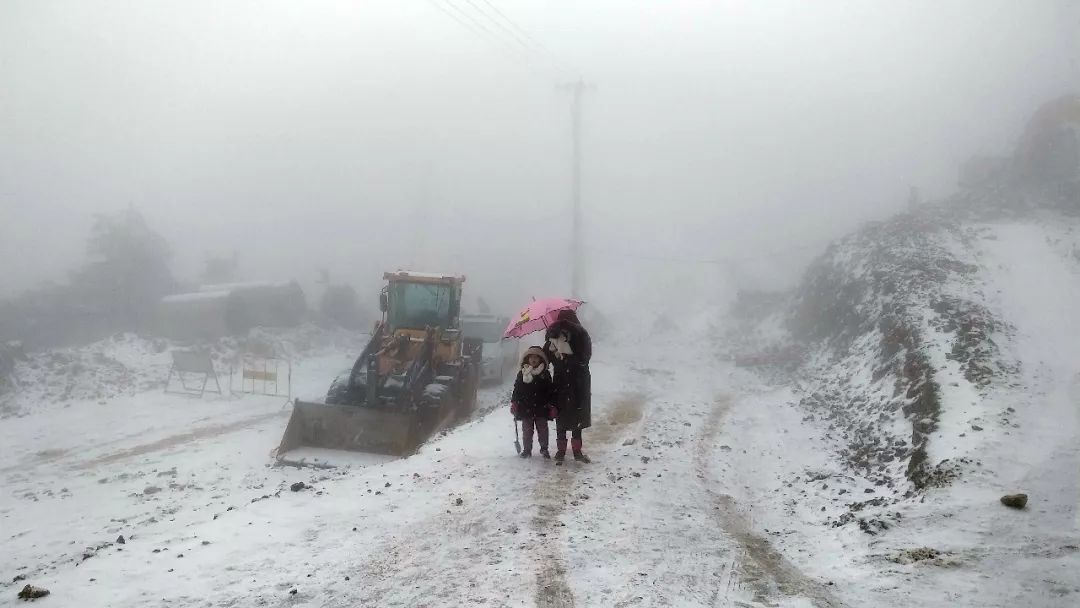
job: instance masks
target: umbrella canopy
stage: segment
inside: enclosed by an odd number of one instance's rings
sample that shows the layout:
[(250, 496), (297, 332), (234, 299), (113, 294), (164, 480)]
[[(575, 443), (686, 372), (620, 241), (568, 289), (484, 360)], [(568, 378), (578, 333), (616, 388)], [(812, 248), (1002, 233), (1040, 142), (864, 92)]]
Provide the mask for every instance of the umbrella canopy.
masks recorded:
[(584, 303), (580, 300), (553, 297), (549, 298), (536, 299), (520, 312), (516, 319), (512, 320), (504, 333), (504, 338), (519, 338), (538, 331), (544, 330), (556, 321), (560, 311), (567, 310), (574, 311)]

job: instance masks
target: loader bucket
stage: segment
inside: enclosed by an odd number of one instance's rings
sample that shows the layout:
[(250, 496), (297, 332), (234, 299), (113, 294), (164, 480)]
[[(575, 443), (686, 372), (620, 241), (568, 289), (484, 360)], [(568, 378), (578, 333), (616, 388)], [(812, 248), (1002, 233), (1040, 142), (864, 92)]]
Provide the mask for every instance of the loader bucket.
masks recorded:
[(404, 456), (413, 453), (426, 438), (425, 425), (417, 412), (402, 412), (381, 408), (373, 408), (351, 405), (328, 405), (320, 403), (302, 401), (298, 399), (294, 403), (292, 414), (276, 454), (280, 460), (291, 450), (304, 447), (309, 447)]

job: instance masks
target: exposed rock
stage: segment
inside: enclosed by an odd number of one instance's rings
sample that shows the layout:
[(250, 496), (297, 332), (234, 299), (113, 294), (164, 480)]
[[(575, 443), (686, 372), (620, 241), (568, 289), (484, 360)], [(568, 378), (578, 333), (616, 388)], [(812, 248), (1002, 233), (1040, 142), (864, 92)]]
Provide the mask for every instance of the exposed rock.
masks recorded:
[(1016, 509), (1023, 509), (1026, 507), (1028, 500), (1028, 495), (1023, 493), (1019, 493), (1002, 496), (1000, 502), (1005, 506)]
[(921, 547), (917, 548), (901, 550), (897, 555), (890, 557), (889, 560), (900, 564), (911, 564), (919, 562), (931, 560), (936, 563), (941, 564), (940, 560), (945, 554), (939, 550), (927, 547)]
[(18, 594), (18, 599), (28, 600), (41, 598), (50, 595), (50, 590), (41, 587), (37, 587), (27, 584), (23, 588)]

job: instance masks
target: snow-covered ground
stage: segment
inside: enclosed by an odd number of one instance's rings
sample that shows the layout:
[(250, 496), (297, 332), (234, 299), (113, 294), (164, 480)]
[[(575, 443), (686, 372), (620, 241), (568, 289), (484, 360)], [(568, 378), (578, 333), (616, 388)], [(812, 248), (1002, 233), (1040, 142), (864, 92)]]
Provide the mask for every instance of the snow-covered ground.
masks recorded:
[[(148, 391), (105, 401), (78, 401), (65, 408), (47, 408), (1, 421), (7, 442), (0, 510), (5, 539), (0, 568), (5, 574), (0, 604), (12, 603), (25, 582), (50, 588), (54, 605), (118, 606), (383, 605), (622, 606), (637, 605), (730, 606), (834, 604), (825, 582), (805, 577), (767, 547), (718, 482), (709, 453), (729, 398), (695, 354), (667, 350), (633, 358), (601, 349), (594, 364), (594, 428), (585, 435), (594, 464), (557, 466), (539, 458), (523, 461), (515, 456), (505, 387), (484, 389), (479, 409), (491, 411), (429, 443), (414, 457), (326, 471), (272, 466), (271, 452), (289, 414), (281, 399), (255, 396), (194, 398)], [(295, 393), (317, 395), (348, 360), (345, 352), (303, 359), (294, 368)], [(311, 487), (294, 493), (289, 486), (299, 480)]]
[[(1078, 390), (1080, 363), (1080, 263), (1072, 252), (1078, 243), (1067, 226), (1015, 222), (978, 226), (964, 253), (979, 266), (978, 278), (949, 285), (1009, 323), (995, 339), (998, 357), (1021, 364), (990, 386), (973, 386), (943, 352), (931, 352), (936, 382), (943, 386), (941, 412), (927, 447), (930, 462), (966, 459), (955, 480), (905, 496), (847, 467), (827, 420), (804, 409), (802, 383), (772, 385), (718, 356), (719, 316), (713, 310), (637, 324), (648, 329), (600, 340), (594, 361), (594, 427), (584, 435), (592, 465), (516, 458), (505, 387), (483, 388), (476, 418), (430, 441), (409, 459), (351, 456), (351, 466), (327, 470), (275, 466), (271, 456), (290, 413), (282, 398), (230, 395), (195, 398), (161, 392), (168, 353), (130, 338), (65, 353), (65, 357), (108, 368), (95, 349), (143, 379), (122, 391), (84, 394), (82, 381), (58, 404), (41, 388), (69, 377), (62, 371), (20, 388), (16, 414), (0, 419), (6, 449), (0, 467), (1, 605), (14, 605), (17, 591), (26, 582), (51, 589), (44, 602), (59, 606), (884, 606), (1076, 606), (1080, 593)], [(357, 351), (355, 345), (311, 339), (312, 346), (291, 348), (295, 395), (317, 397)], [(1006, 509), (997, 499), (1008, 492), (1028, 492), (1031, 501), (1024, 511)], [(929, 349), (949, 345), (928, 332)]]

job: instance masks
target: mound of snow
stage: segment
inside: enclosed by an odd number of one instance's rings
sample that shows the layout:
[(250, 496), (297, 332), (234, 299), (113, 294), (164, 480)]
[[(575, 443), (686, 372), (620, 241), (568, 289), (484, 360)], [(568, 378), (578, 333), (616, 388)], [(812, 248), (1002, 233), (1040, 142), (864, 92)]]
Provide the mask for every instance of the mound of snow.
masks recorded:
[(54, 349), (30, 354), (14, 361), (9, 383), (12, 388), (0, 394), (0, 417), (28, 414), (82, 402), (104, 403), (114, 398), (163, 388), (172, 362), (170, 352), (179, 349), (194, 349), (208, 352), (225, 383), (230, 369), (245, 355), (293, 360), (345, 351), (360, 351), (369, 337), (364, 334), (338, 329), (330, 330), (307, 324), (292, 328), (254, 328), (245, 337), (229, 337), (211, 342), (191, 344), (124, 333), (84, 346)]

